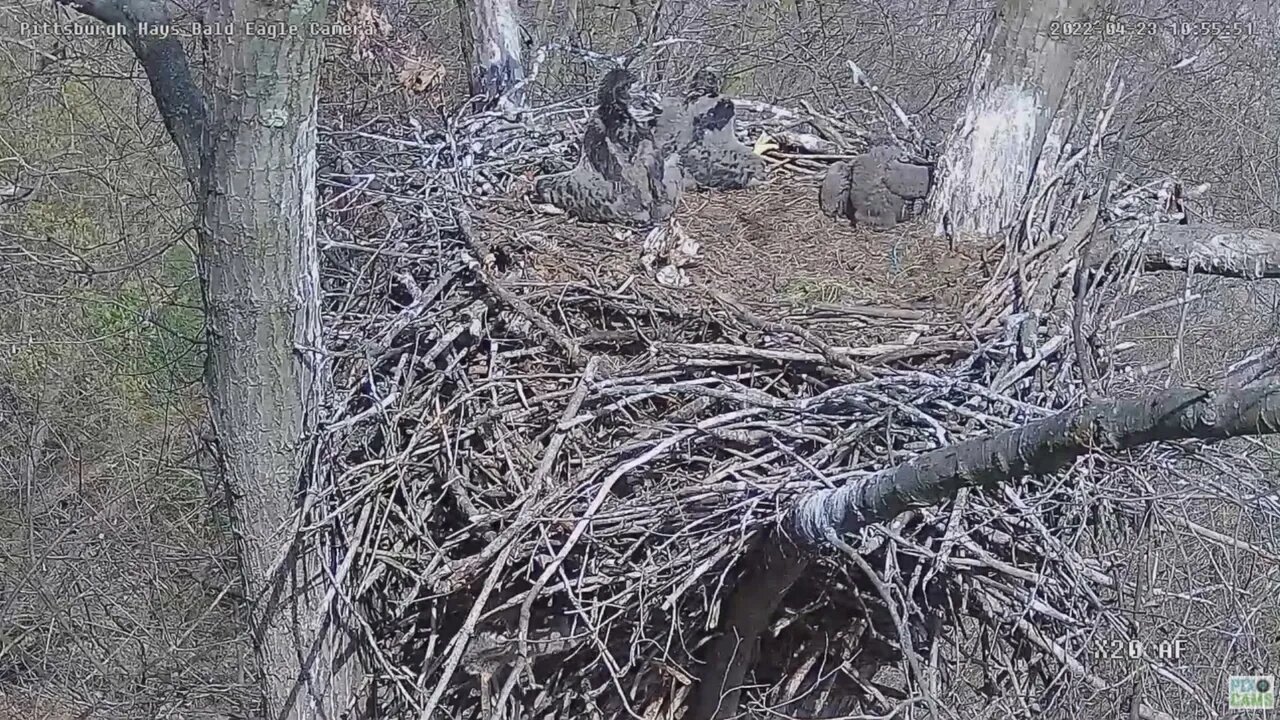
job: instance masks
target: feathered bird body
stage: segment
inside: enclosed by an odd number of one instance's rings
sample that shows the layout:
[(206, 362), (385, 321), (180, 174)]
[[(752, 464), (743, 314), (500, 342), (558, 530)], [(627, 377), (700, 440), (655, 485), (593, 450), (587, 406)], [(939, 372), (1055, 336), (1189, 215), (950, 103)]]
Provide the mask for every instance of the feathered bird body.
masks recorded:
[(720, 79), (714, 72), (704, 69), (695, 74), (684, 102), (667, 101), (654, 124), (654, 132), (660, 146), (670, 152), (678, 152), (687, 178), (700, 188), (737, 189), (748, 187), (765, 178), (765, 162), (735, 136), (735, 108), (733, 101), (720, 95)]
[(661, 104), (659, 112), (651, 122), (651, 131), (656, 143), (667, 153), (679, 153), (692, 139), (692, 126), (688, 104), (682, 99), (664, 98)]
[(718, 96), (722, 88), (721, 79), (716, 72), (708, 68), (703, 68), (695, 73), (690, 82), (690, 90), (687, 101), (691, 103), (699, 98)]
[(630, 110), (630, 88), (635, 80), (629, 71), (619, 68), (608, 72), (598, 89), (596, 112), (588, 123), (582, 141), (582, 153), (576, 168), (567, 172), (541, 178), (536, 185), (539, 196), (582, 220), (642, 226), (666, 219), (673, 211), (682, 186), (678, 162), (672, 163), (655, 141), (650, 130), (636, 121)]
[(597, 93), (596, 116), (602, 124), (606, 138), (620, 161), (634, 161), (641, 148), (641, 144), (649, 135), (648, 129), (641, 126), (631, 113), (631, 87), (634, 83), (634, 76), (625, 68), (615, 68), (606, 74)]
[(846, 162), (836, 163), (828, 169), (819, 193), (819, 206), (826, 215), (847, 218), (855, 224), (866, 224), (877, 227), (890, 227), (908, 217), (909, 202), (925, 199), (932, 185), (932, 171), (931, 166), (905, 162), (895, 148), (887, 145), (874, 145), (869, 151)]
[(837, 162), (828, 168), (821, 185), (819, 197), (819, 206), (822, 213), (833, 218), (852, 218), (852, 211), (849, 205), (848, 184), (848, 162)]

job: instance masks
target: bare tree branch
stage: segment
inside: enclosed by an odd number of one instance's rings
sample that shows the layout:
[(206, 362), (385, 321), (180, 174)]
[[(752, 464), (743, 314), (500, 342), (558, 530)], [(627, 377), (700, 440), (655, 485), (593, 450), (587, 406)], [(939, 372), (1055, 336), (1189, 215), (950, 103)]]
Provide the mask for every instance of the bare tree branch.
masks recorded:
[(151, 31), (170, 22), (170, 17), (161, 2), (104, 0), (58, 0), (64, 5), (80, 13), (109, 25), (118, 25), (125, 28), (125, 38), (146, 73), (152, 93), (167, 130), (177, 146), (189, 177), (198, 194), (204, 177), (203, 168), (206, 115), (206, 102), (192, 76), (188, 59), (178, 33)]
[(1187, 439), (1221, 440), (1237, 436), (1280, 433), (1280, 382), (1261, 385), (1217, 392), (1194, 388), (1174, 388), (1152, 396), (1098, 403), (1063, 413), (1021, 427), (928, 452), (908, 462), (837, 489), (824, 489), (803, 497), (794, 508), (789, 529), (797, 541), (812, 546), (823, 546), (830, 531), (852, 532), (869, 523), (885, 521), (910, 508), (924, 507), (952, 497), (961, 487), (994, 485), (1023, 475), (1052, 472), (1084, 454), (1097, 450), (1118, 451), (1154, 442)]
[(741, 686), (755, 659), (756, 644), (788, 589), (805, 573), (811, 550), (826, 546), (830, 538), (890, 519), (907, 510), (932, 505), (953, 497), (963, 487), (992, 485), (1029, 474), (1051, 472), (1094, 450), (1120, 451), (1154, 442), (1184, 439), (1221, 440), (1238, 436), (1280, 433), (1280, 382), (1216, 391), (1185, 387), (1135, 399), (1100, 402), (1009, 430), (934, 450), (857, 482), (808, 494), (798, 500), (781, 532), (769, 533), (751, 555), (738, 588), (726, 603), (723, 631), (710, 647), (692, 707), (692, 720), (713, 720), (735, 716)]
[(1145, 270), (1192, 270), (1197, 273), (1247, 279), (1280, 278), (1280, 234), (1259, 228), (1240, 229), (1214, 224), (1200, 224), (1182, 225), (1162, 222), (1152, 229), (1149, 244), (1143, 248)]

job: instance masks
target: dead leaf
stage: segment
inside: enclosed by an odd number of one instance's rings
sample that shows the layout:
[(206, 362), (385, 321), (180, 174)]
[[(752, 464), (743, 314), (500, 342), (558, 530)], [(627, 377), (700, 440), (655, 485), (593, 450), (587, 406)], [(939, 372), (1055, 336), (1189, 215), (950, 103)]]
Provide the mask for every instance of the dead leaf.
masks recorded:
[(419, 93), (437, 90), (442, 86), (446, 70), (441, 62), (434, 60), (426, 60), (412, 57), (407, 59), (399, 74), (399, 80), (402, 86), (412, 92)]

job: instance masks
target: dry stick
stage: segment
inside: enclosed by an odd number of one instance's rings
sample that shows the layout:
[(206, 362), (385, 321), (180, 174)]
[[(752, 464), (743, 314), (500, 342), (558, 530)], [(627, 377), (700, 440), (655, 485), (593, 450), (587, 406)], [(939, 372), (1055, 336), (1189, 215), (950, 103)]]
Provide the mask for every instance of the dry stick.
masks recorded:
[[(926, 583), (933, 578), (942, 567), (949, 562), (955, 544), (960, 539), (959, 526), (962, 518), (969, 504), (970, 490), (966, 488), (960, 491), (951, 509), (949, 519), (943, 535), (943, 540), (939, 549), (936, 554), (937, 564), (931, 568), (925, 579)], [(965, 540), (969, 536), (965, 532)]]
[(489, 596), (492, 594), (512, 552), (514, 546), (509, 545), (500, 553), (491, 570), (462, 627), (452, 642), (453, 647), (442, 671), (441, 676), (419, 718), (423, 720), (431, 720), (432, 716), (460, 663), (470, 639), (474, 632)]
[[(1053, 640), (1045, 637), (1036, 627), (1024, 618), (1019, 618), (1015, 623), (1016, 628), (1031, 642), (1058, 660), (1069, 672), (1083, 679), (1094, 689), (1100, 691), (1106, 690), (1110, 687), (1104, 680), (1092, 674), (1062, 646)], [(978, 594), (979, 602), (987, 607), (987, 612), (994, 617), (1010, 617), (1016, 614), (993, 595), (985, 591)], [(1138, 704), (1138, 717), (1144, 720), (1176, 720), (1172, 716), (1153, 708)]]
[(1186, 295), (1137, 310), (1122, 317), (1109, 322), (1107, 328), (1109, 332), (1140, 318), (1163, 310), (1197, 301), (1203, 298), (1202, 294), (1197, 293)]
[[(535, 502), (547, 475), (554, 464), (554, 459), (572, 426), (564, 428), (553, 437), (525, 495), (527, 499), (517, 517), (491, 542), (476, 555), (456, 561), (449, 576), (439, 578), (435, 584), (444, 585), (447, 581), (448, 589), (455, 590), (470, 580), (470, 574), (466, 570), (479, 567), (509, 546), (533, 523), (538, 507)], [(598, 357), (592, 356), (561, 417), (561, 425), (565, 424), (577, 414), (585, 398), (598, 367)], [(436, 588), (440, 591), (447, 591), (446, 588)], [(528, 630), (526, 625), (521, 634)]]
[[(1028, 300), (1031, 310), (1038, 311), (1055, 308), (1057, 304), (1057, 293), (1053, 292), (1060, 275), (1070, 269), (1073, 255), (1089, 241), (1101, 208), (1099, 200), (1095, 200), (1087, 204), (1067, 235), (1060, 249), (1052, 255), (1038, 272), (1039, 278)], [(1053, 243), (1044, 243), (1041, 247), (1049, 246)], [(1030, 264), (1030, 256), (1024, 261)]]
[(866, 367), (856, 364), (846, 355), (839, 352), (819, 336), (799, 326), (786, 323), (766, 321), (735, 302), (723, 293), (713, 290), (712, 295), (730, 311), (744, 321), (762, 331), (785, 332), (799, 337), (817, 349), (829, 363), (837, 367), (854, 372), (863, 379), (870, 379), (874, 376)]
[(686, 439), (720, 424), (726, 424), (738, 419), (757, 415), (759, 410), (751, 408), (724, 414), (702, 422), (693, 427), (671, 436), (640, 456), (621, 466), (602, 481), (600, 488), (561, 548), (533, 585), (520, 609), (522, 634), (528, 627), (532, 604), (586, 531), (597, 513), (609, 496), (615, 483), (625, 474), (661, 455), (673, 446)]
[(1177, 367), (1181, 361), (1189, 308), (1191, 303), (1193, 279), (1195, 270), (1193, 266), (1189, 265), (1186, 271), (1177, 331), (1170, 359), (1170, 372), (1166, 380), (1166, 387), (1172, 384)]
[[(1052, 205), (1057, 204), (1057, 198), (1049, 198), (1049, 194), (1062, 184), (1069, 173), (1094, 153), (1106, 132), (1117, 104), (1113, 101), (1104, 105), (1103, 109), (1097, 114), (1097, 120), (1086, 145), (1069, 156), (1064, 162), (1060, 162), (1053, 175), (1043, 181), (1038, 192), (1026, 205), (1024, 210), (1025, 220), (1024, 235), (1029, 238), (1033, 237), (1032, 230), (1042, 204)], [(1081, 108), (1072, 122), (1072, 127), (1080, 124), (1083, 113)], [(1049, 245), (1042, 251), (1047, 252), (1056, 242), (1051, 239), (1041, 245)], [(1027, 258), (1028, 263), (1040, 253), (1033, 248), (1031, 253)]]
[(469, 215), (464, 210), (458, 210), (455, 214), (460, 234), (469, 247), (476, 256), (477, 266), (474, 270), (485, 286), (507, 304), (545, 333), (564, 351), (570, 363), (576, 367), (583, 367), (584, 363), (582, 350), (577, 342), (570, 338), (543, 315), (522, 299), (503, 286), (483, 268), (484, 252), (475, 240)]
[[(521, 668), (529, 658), (528, 635), (530, 628), (530, 614), (525, 611), (531, 604), (535, 594), (530, 594), (528, 601), (521, 609), (519, 629), (517, 635), (520, 661), (505, 684), (496, 703), (498, 708), (504, 708)], [(556, 432), (549, 443), (531, 484), (531, 495), (535, 498), (542, 488), (570, 431), (566, 429)], [(584, 400), (599, 365), (600, 356), (593, 356), (589, 361), (576, 390), (570, 401), (561, 415), (560, 425), (564, 425), (577, 414)], [(516, 522), (523, 525), (529, 523), (533, 516), (533, 503), (529, 502)]]
[(1035, 368), (1042, 364), (1057, 351), (1066, 340), (1062, 335), (1055, 335), (1038, 348), (1034, 356), (1018, 364), (1005, 373), (999, 376), (992, 384), (992, 390), (997, 393), (1004, 393), (1032, 372)]
[[(369, 646), (368, 648), (382, 668), (388, 669), (392, 668), (392, 664), (385, 650), (379, 645), (375, 631), (368, 621), (357, 612), (353, 610), (353, 614), (359, 624)], [(416, 702), (403, 681), (398, 679), (391, 684), (395, 691), (400, 694), (408, 706), (413, 706)], [(389, 508), (384, 508), (379, 519), (372, 522), (378, 523), (386, 518)], [(366, 686), (372, 682), (373, 673), (367, 673), (364, 682)], [(344, 599), (351, 607), (357, 603), (344, 595)], [(359, 596), (359, 588), (355, 592)], [(362, 696), (357, 692), (356, 697)], [(363, 519), (359, 522), (364, 523)]]
[[(1077, 362), (1087, 397), (1092, 398), (1095, 392), (1096, 369), (1093, 365), (1083, 330), (1089, 259), (1097, 234), (1097, 222), (1106, 206), (1120, 155), (1125, 149), (1128, 135), (1137, 111), (1130, 113), (1120, 131), (1116, 153), (1108, 167), (1098, 202), (1098, 211), (1089, 230), (1088, 238), (1080, 250), (1073, 283), (1075, 295), (1072, 322), (1073, 343)], [(1154, 85), (1157, 75), (1151, 79), (1138, 97), (1136, 107), (1141, 108), (1141, 102)], [(1121, 93), (1124, 81), (1120, 81)]]
[(1174, 515), (1161, 516), (1161, 520), (1181, 527), (1196, 535), (1215, 543), (1251, 553), (1280, 567), (1280, 556), (1247, 542), (1226, 535), (1200, 525), (1182, 517)]
[[(1133, 631), (1136, 633), (1139, 626), (1139, 614), (1142, 609), (1144, 575), (1148, 572), (1148, 565), (1150, 561), (1150, 546), (1144, 546), (1140, 551), (1142, 555), (1137, 572), (1134, 575), (1134, 588), (1132, 612)], [(1132, 674), (1130, 694), (1129, 720), (1140, 720), (1140, 709), (1142, 705), (1141, 667)], [(1141, 541), (1144, 535), (1150, 526), (1153, 503), (1148, 498), (1142, 520), (1139, 524), (1137, 541)]]
[(911, 133), (913, 139), (918, 146), (924, 139), (923, 134), (910, 120), (907, 115), (895, 101), (880, 91), (879, 87), (872, 83), (864, 71), (849, 59), (846, 64), (853, 75), (856, 82), (875, 98), (887, 104), (893, 112), (898, 121)]
[(851, 533), (871, 523), (887, 521), (912, 508), (926, 507), (954, 496), (962, 486), (988, 486), (1028, 474), (1049, 474), (1092, 450), (1124, 450), (1153, 442), (1183, 439), (1220, 440), (1236, 436), (1280, 433), (1280, 382), (1216, 392), (1195, 388), (1177, 388), (1141, 398), (1099, 403), (925, 453), (909, 461), (836, 489), (820, 489), (797, 499), (784, 526), (788, 535), (771, 531), (761, 541), (764, 548), (728, 600), (723, 633), (712, 643), (689, 720), (711, 720), (736, 714), (741, 682), (754, 661), (755, 645), (786, 591), (798, 580), (809, 562), (807, 550), (824, 546), (830, 532)]
[(770, 154), (785, 160), (795, 160), (834, 161), (843, 161), (852, 159), (859, 156), (850, 154), (821, 154), (799, 153), (790, 153), (778, 151), (770, 151)]
[[(809, 122), (817, 131), (821, 135), (833, 143), (841, 150), (846, 150), (850, 147), (850, 143), (836, 127), (839, 123), (833, 119), (816, 111), (808, 100), (801, 100), (801, 104), (810, 116)], [(849, 158), (854, 157), (850, 154)]]
[(913, 646), (909, 630), (902, 616), (898, 611), (893, 598), (888, 588), (875, 571), (859, 553), (841, 539), (834, 530), (827, 534), (827, 541), (847, 555), (859, 568), (873, 585), (884, 602), (886, 610), (890, 615), (898, 632), (901, 650), (906, 661), (923, 693), (929, 708), (931, 717), (938, 718), (937, 698), (929, 691), (928, 682)]

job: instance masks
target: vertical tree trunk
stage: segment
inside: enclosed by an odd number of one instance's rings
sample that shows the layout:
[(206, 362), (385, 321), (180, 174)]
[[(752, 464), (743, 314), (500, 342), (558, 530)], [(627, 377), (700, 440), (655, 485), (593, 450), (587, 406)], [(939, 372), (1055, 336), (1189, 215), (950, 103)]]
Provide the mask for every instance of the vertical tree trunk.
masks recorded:
[[(522, 63), (518, 6), (515, 0), (457, 0), (460, 17), (463, 53), (470, 70), (470, 87), (472, 94), (486, 104), (512, 88), (524, 78)], [(517, 94), (509, 97), (517, 104), (523, 101)]]
[(315, 234), (316, 111), (321, 44), (307, 26), (325, 21), (328, 0), (213, 0), (207, 21), (237, 31), (219, 39), (207, 75), (213, 93), (207, 99), (193, 81), (184, 47), (178, 39), (139, 31), (139, 22), (165, 23), (164, 5), (146, 0), (62, 0), (81, 13), (126, 30), (126, 38), (146, 72), (154, 98), (189, 174), (197, 207), (200, 270), (208, 327), (207, 387), (249, 610), (249, 620), (262, 686), (264, 719), (339, 718), (353, 698), (355, 665), (344, 656), (352, 645), (337, 623), (323, 553), (301, 546), (295, 517), (317, 474), (307, 458), (327, 377), (320, 327), (319, 261)]
[(1080, 43), (1081, 23), (1090, 20), (1098, 0), (1001, 0), (972, 79), (967, 107), (944, 152), (940, 165), (941, 177), (930, 206), (938, 231), (960, 236), (990, 237), (1002, 232), (1015, 221), (1068, 84)]
[(307, 23), (325, 21), (326, 0), (278, 4), (252, 0), (218, 0), (212, 11), (219, 22), (276, 24), (303, 29), (301, 36), (273, 39), (237, 32), (222, 43), (211, 74), (214, 91), (200, 259), (208, 318), (208, 389), (226, 482), (235, 492), (233, 510), (246, 586), (252, 599), (251, 620), (270, 718), (338, 718), (352, 688), (344, 672), (333, 673), (332, 628), (314, 626), (331, 622), (324, 600), (323, 557), (296, 551), (294, 515), (308, 486), (306, 455), (327, 371), (321, 355), (319, 266), (315, 232), (316, 112), (321, 43), (304, 35)]

